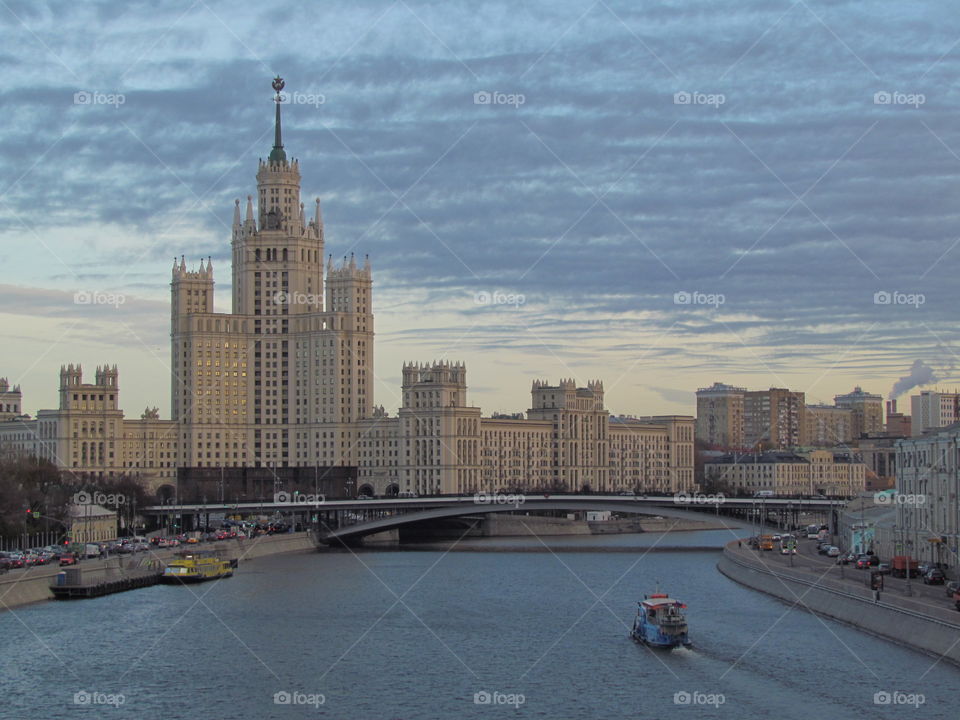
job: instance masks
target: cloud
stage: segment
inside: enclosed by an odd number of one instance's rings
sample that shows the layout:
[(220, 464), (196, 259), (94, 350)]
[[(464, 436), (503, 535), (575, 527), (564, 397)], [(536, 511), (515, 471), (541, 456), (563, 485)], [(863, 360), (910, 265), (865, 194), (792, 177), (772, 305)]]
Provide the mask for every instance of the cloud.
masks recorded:
[[(41, 292), (69, 286), (115, 286), (146, 302), (165, 303), (171, 256), (214, 256), (220, 294), (228, 292), (232, 201), (253, 192), (256, 163), (272, 143), (271, 75), (283, 73), (289, 90), (323, 95), (323, 103), (284, 106), (285, 148), (301, 161), (304, 200), (322, 197), (330, 253), (370, 253), (374, 265), (379, 337), (393, 350), (441, 351), (465, 329), (477, 325), (458, 346), (484, 364), (500, 353), (519, 365), (555, 355), (581, 368), (607, 363), (616, 376), (640, 355), (687, 375), (683, 381), (664, 377), (665, 388), (695, 382), (698, 374), (735, 369), (792, 377), (813, 368), (842, 375), (845, 386), (860, 372), (886, 385), (919, 353), (929, 360), (942, 342), (953, 343), (958, 224), (953, 189), (960, 181), (960, 96), (952, 88), (960, 57), (950, 52), (959, 22), (930, 1), (889, 13), (849, 2), (780, 8), (753, 1), (730, 8), (702, 1), (586, 8), (572, 1), (521, 8), (502, 0), (463, 8), (446, 3), (285, 5), (269, 11), (252, 3), (208, 2), (184, 11), (144, 2), (53, 9), (44, 3), (10, 2), (6, 20), (25, 25), (0, 55), (8, 80), (0, 92), (6, 141), (0, 148), (0, 247), (9, 276)], [(468, 301), (475, 292), (495, 290), (524, 294), (529, 303), (516, 314), (480, 310)], [(139, 326), (154, 339), (168, 333), (166, 310), (143, 306)], [(678, 291), (724, 295), (719, 309), (675, 304)], [(877, 292), (923, 293), (923, 307), (876, 304)], [(474, 104), (478, 91), (522, 94), (522, 105)], [(721, 94), (720, 106), (674, 103), (676, 92)], [(74, 104), (82, 91), (124, 95), (123, 104)], [(21, 316), (61, 312), (53, 297), (36, 296)], [(877, 92), (925, 95), (923, 104), (875, 103)], [(102, 318), (102, 310), (65, 306), (62, 317)], [(488, 382), (481, 395), (509, 407)], [(407, 298), (423, 291), (429, 304), (411, 307)]]

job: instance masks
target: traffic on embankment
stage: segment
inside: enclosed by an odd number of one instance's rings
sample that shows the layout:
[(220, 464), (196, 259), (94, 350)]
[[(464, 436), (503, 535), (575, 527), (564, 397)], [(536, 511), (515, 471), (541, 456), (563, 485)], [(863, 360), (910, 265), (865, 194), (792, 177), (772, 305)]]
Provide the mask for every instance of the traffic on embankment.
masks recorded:
[(947, 597), (945, 585), (929, 585), (908, 576), (900, 578), (878, 572), (875, 565), (852, 563), (817, 552), (818, 540), (793, 538), (787, 543), (778, 538), (771, 549), (769, 541), (774, 535), (760, 538), (743, 538), (727, 543), (717, 567), (721, 573), (740, 584), (775, 597), (793, 606), (848, 624), (861, 630), (956, 664), (960, 666), (960, 615), (952, 597)]

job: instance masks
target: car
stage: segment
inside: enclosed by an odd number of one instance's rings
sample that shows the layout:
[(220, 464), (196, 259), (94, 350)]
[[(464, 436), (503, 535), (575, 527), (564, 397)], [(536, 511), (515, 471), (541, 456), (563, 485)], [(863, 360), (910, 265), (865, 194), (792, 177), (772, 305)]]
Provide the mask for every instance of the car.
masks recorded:
[(858, 569), (864, 569), (869, 568), (871, 564), (869, 556), (859, 556), (856, 561), (855, 566)]
[(622, 496), (635, 496), (635, 492), (631, 490), (626, 490), (624, 491), (620, 491), (618, 494)]
[(830, 546), (827, 550), (825, 554), (829, 557), (838, 557), (842, 554), (839, 548), (835, 546)]
[(77, 556), (73, 553), (69, 552), (64, 554), (60, 557), (59, 564), (61, 567), (66, 566), (76, 565), (78, 561)]
[(935, 584), (945, 584), (945, 578), (943, 572), (937, 568), (930, 568), (923, 576), (923, 583), (928, 585)]
[(850, 553), (843, 554), (837, 559), (838, 564), (844, 564), (844, 565), (856, 562), (857, 558), (856, 554)]
[(817, 545), (817, 550), (819, 554), (826, 555), (829, 549), (833, 547), (829, 542), (822, 542)]
[(947, 597), (952, 597), (955, 593), (960, 592), (960, 581), (950, 581), (945, 583), (945, 589)]
[(881, 574), (890, 574), (892, 570), (891, 564), (887, 563), (878, 563), (875, 569), (875, 571)]

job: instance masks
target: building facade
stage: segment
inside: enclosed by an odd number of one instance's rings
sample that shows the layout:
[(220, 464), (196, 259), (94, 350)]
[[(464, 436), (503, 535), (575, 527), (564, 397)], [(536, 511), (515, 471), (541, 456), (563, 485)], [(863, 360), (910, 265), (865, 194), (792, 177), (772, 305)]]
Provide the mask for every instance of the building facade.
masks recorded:
[(937, 430), (960, 421), (960, 393), (953, 392), (927, 391), (923, 391), (918, 395), (911, 396), (911, 436), (918, 436), (929, 430)]
[(97, 543), (112, 540), (118, 538), (118, 517), (116, 512), (95, 504), (86, 504), (80, 505), (72, 504), (68, 510), (68, 537), (72, 543)]
[(852, 439), (856, 440), (866, 433), (879, 433), (884, 431), (883, 402), (882, 396), (864, 391), (858, 385), (852, 392), (834, 397), (835, 407), (849, 409), (852, 413)]
[(747, 392), (745, 388), (736, 387), (717, 382), (711, 387), (698, 389), (696, 395), (697, 409), (696, 438), (710, 447), (731, 448), (744, 448), (744, 396)]
[(960, 526), (960, 422), (947, 427), (929, 431), (921, 436), (896, 440), (896, 489), (897, 525), (908, 550), (921, 560), (944, 563), (952, 567), (957, 567), (958, 533)]
[[(402, 366), (402, 403), (395, 417), (373, 403), (374, 331), (372, 272), (368, 259), (359, 264), (352, 254), (335, 265), (327, 252), (319, 198), (308, 222), (302, 200), (299, 161), (288, 158), (282, 140), (280, 106), (282, 80), (276, 79), (275, 141), (267, 158), (258, 162), (256, 194), (235, 202), (231, 239), (232, 304), (229, 313), (214, 308), (214, 266), (210, 257), (189, 268), (183, 255), (173, 263), (171, 275), (171, 420), (163, 420), (149, 408), (139, 420), (125, 420), (120, 405), (117, 367), (98, 368), (94, 385), (83, 384), (80, 366), (63, 368), (59, 410), (41, 410), (35, 419), (0, 422), (0, 445), (38, 454), (74, 472), (101, 477), (137, 470), (154, 484), (176, 483), (177, 469), (262, 468), (280, 475), (283, 469), (356, 467), (356, 493), (469, 493), (504, 490), (613, 491), (636, 489), (670, 492), (693, 490), (693, 417), (610, 418), (600, 380), (578, 387), (573, 380), (533, 383), (527, 414), (482, 418), (480, 408), (468, 404), (465, 365), (446, 361)], [(13, 416), (22, 409), (18, 388), (6, 388), (0, 400)]]
[(853, 410), (829, 405), (805, 405), (805, 436), (807, 444), (814, 446), (829, 447), (848, 444), (854, 439), (853, 430)]
[(24, 415), (0, 423), (0, 449), (40, 457), (55, 464), (77, 477), (93, 479), (137, 474), (150, 487), (154, 488), (175, 479), (178, 460), (177, 424), (170, 420), (161, 420), (156, 409), (147, 408), (138, 420), (126, 419), (119, 405), (119, 374), (116, 366), (105, 365), (96, 367), (94, 383), (84, 383), (81, 365), (70, 365), (60, 368), (59, 409), (40, 410), (34, 419)]
[(783, 449), (805, 445), (805, 393), (793, 391), (783, 388), (771, 388), (763, 391), (747, 391), (744, 395), (744, 433), (746, 446), (752, 448), (758, 447), (762, 448)]
[(848, 453), (837, 453), (827, 450), (816, 450), (804, 453), (775, 451), (749, 454), (731, 454), (709, 459), (704, 464), (704, 477), (709, 484), (739, 494), (750, 494), (771, 492), (775, 495), (823, 495), (839, 497), (850, 497), (862, 492), (865, 486), (866, 468), (858, 458)]

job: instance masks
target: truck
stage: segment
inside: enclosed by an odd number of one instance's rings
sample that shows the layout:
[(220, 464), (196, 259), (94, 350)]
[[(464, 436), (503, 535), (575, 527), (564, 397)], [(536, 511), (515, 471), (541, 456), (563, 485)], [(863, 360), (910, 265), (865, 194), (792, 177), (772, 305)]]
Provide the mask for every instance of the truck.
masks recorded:
[(896, 577), (902, 578), (906, 577), (908, 572), (910, 577), (916, 577), (919, 575), (918, 562), (917, 560), (905, 555), (893, 556), (892, 563), (892, 569), (891, 574)]

